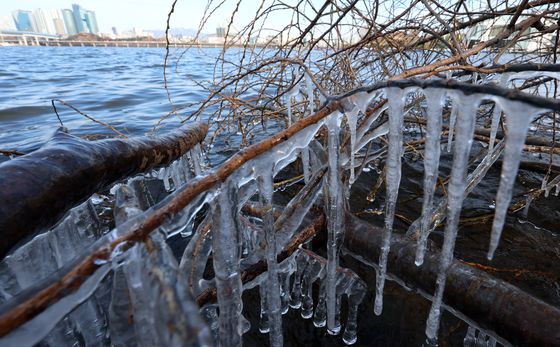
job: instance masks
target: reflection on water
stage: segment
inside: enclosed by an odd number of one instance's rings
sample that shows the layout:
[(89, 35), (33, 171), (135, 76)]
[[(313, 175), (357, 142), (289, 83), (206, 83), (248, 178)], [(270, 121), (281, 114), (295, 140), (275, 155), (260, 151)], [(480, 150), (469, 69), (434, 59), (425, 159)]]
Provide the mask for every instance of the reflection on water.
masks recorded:
[[(35, 149), (48, 139), (59, 124), (51, 104), (51, 99), (62, 99), (85, 113), (114, 126), (128, 134), (142, 134), (152, 129), (158, 120), (172, 110), (164, 88), (163, 77), (163, 65), (165, 50), (160, 48), (105, 48), (83, 47), (1, 47), (0, 52), (0, 149), (16, 149), (25, 153)], [(188, 79), (199, 81), (212, 79), (214, 57), (220, 52), (215, 49), (193, 50), (185, 53), (176, 67), (175, 58), (170, 59), (169, 87), (175, 104), (179, 106), (198, 101), (207, 93)], [(107, 133), (103, 128), (60, 104), (57, 108), (65, 125), (76, 135)], [(179, 118), (169, 118), (167, 126), (177, 126)], [(187, 107), (179, 112), (185, 114), (192, 110)]]

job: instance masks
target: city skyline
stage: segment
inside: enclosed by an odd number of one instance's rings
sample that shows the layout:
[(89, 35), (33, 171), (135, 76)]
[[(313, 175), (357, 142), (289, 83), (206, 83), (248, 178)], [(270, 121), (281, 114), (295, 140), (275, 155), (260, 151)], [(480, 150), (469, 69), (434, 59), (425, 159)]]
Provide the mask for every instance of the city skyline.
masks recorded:
[(52, 35), (67, 36), (75, 35), (79, 33), (87, 33), (98, 34), (99, 30), (96, 17), (95, 12), (84, 8), (77, 4), (72, 4), (72, 9), (47, 10), (43, 9), (36, 9), (32, 11), (19, 9), (12, 12), (13, 23), (18, 31), (42, 33)]
[[(7, 18), (11, 19), (13, 11), (18, 10), (34, 11), (39, 9), (44, 10), (55, 10), (70, 9), (73, 2), (96, 13), (99, 32), (111, 34), (113, 26), (120, 31), (131, 30), (136, 27), (148, 30), (160, 30), (166, 28), (167, 16), (173, 1), (163, 2), (159, 0), (126, 0), (120, 1), (98, 0), (73, 0), (22, 0), (17, 5), (6, 3), (0, 3), (0, 26), (5, 25)], [(171, 22), (171, 27), (182, 28), (197, 28), (200, 20), (205, 12), (206, 1), (178, 1)], [(216, 27), (223, 26), (230, 18), (234, 8), (230, 3), (216, 11), (213, 17), (207, 22), (204, 32), (214, 33)], [(253, 14), (259, 3), (257, 0), (249, 0), (242, 3), (240, 9), (236, 14), (235, 24), (240, 26), (246, 24), (251, 18), (251, 13)], [(282, 21), (281, 15), (270, 23), (273, 27), (280, 26)]]

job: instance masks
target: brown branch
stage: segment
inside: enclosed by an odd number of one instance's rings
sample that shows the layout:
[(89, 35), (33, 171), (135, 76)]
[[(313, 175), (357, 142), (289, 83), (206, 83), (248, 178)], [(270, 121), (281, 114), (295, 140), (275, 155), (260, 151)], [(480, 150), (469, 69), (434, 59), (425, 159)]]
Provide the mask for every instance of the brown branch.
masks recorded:
[[(308, 227), (305, 228), (292, 239), (288, 245), (278, 254), (277, 259), (278, 263), (282, 262), (294, 253), (299, 247), (301, 245), (308, 241), (327, 225), (325, 223), (325, 218), (323, 214), (319, 214)], [(243, 271), (241, 277), (242, 283), (247, 283), (253, 280), (261, 274), (267, 271), (267, 266), (266, 261), (262, 260)], [(199, 306), (202, 306), (206, 304), (215, 302), (217, 299), (217, 293), (215, 288), (208, 288), (197, 297), (196, 301)]]

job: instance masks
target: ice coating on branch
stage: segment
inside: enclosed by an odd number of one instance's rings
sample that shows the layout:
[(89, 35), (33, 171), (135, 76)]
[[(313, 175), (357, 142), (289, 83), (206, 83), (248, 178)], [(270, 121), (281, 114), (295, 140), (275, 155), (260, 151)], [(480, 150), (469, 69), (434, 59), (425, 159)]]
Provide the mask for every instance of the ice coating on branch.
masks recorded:
[(380, 315), (382, 311), (383, 301), (383, 293), (387, 264), (388, 255), (390, 250), (390, 245), (397, 199), (401, 176), (401, 160), (403, 148), (402, 143), (402, 129), (404, 114), (404, 101), (405, 91), (398, 88), (387, 88), (386, 92), (389, 105), (389, 132), (388, 137), (389, 141), (387, 157), (385, 167), (386, 193), (385, 219), (379, 264), (380, 268), (377, 273), (374, 311), (376, 315)]
[(496, 204), (489, 250), (487, 255), (488, 259), (492, 259), (495, 251), (498, 246), (502, 230), (505, 222), (507, 211), (512, 195), (513, 189), (526, 136), (530, 123), (539, 110), (531, 106), (517, 101), (507, 100), (497, 100), (502, 102), (508, 129), (502, 167), (500, 183), (496, 197)]
[[(14, 276), (18, 284), (10, 294), (15, 296), (20, 290), (24, 289), (42, 279), (46, 278), (69, 261), (75, 258), (105, 232), (102, 228), (94, 208), (89, 200), (71, 210), (68, 214), (57, 226), (45, 233), (38, 235), (26, 244), (18, 248), (5, 258), (0, 264), (4, 264), (2, 268), (10, 269), (10, 276)], [(1, 288), (10, 281), (6, 277), (0, 285)]]
[(276, 234), (278, 249), (282, 248), (287, 244), (294, 234), (298, 227), (302, 222), (317, 199), (320, 193), (324, 181), (322, 178), (322, 170), (315, 173), (310, 182), (296, 194), (296, 196), (287, 204), (282, 213), (275, 223)]
[(440, 140), (442, 125), (442, 103), (444, 96), (443, 90), (439, 89), (426, 89), (425, 93), (427, 104), (427, 124), (426, 145), (424, 155), (424, 162), (423, 203), (420, 230), (420, 236), (418, 240), (417, 245), (415, 264), (418, 266), (423, 263), (427, 240), (429, 235), (432, 218), (433, 203), (438, 174), (440, 154), (441, 149)]
[[(371, 116), (365, 118), (365, 119), (360, 126), (357, 131), (356, 137), (359, 142), (362, 142), (362, 139), (366, 133), (370, 130), (371, 125), (381, 116), (381, 114), (387, 110), (387, 104), (381, 106), (379, 106)], [(373, 94), (367, 94), (369, 99), (368, 102), (375, 96), (377, 95)], [(358, 148), (359, 150), (359, 145)]]
[(214, 196), (210, 193), (205, 192), (195, 197), (189, 204), (175, 215), (167, 219), (160, 228), (165, 234), (168, 239), (176, 234), (180, 234), (184, 237), (190, 236), (192, 233), (192, 220), (200, 210), (204, 207), (206, 203), (213, 200)]
[(339, 154), (339, 136), (341, 120), (341, 114), (337, 111), (327, 117), (326, 124), (328, 135), (328, 178), (327, 189), (328, 193), (327, 198), (327, 229), (328, 233), (327, 250), (328, 259), (327, 266), (326, 289), (327, 317), (327, 324), (329, 329), (334, 329), (335, 324), (336, 304), (336, 270), (338, 263), (339, 250), (343, 235), (343, 226), (344, 200), (343, 186), (340, 175), (341, 168)]
[(457, 101), (456, 107), (458, 108), (457, 126), (457, 137), (455, 142), (451, 177), (448, 189), (447, 221), (445, 229), (444, 240), (440, 258), (440, 267), (436, 282), (436, 290), (426, 325), (426, 334), (429, 340), (436, 340), (438, 332), (442, 301), (446, 278), (448, 269), (453, 259), (453, 254), (462, 205), (465, 195), (468, 162), (470, 150), (472, 145), (476, 113), (480, 99), (478, 95), (472, 95), (468, 96), (460, 94), (455, 96), (454, 101)]
[(242, 346), (242, 326), (241, 322), (242, 304), (241, 296), (242, 292), (239, 264), (242, 245), (237, 218), (237, 187), (228, 180), (220, 187), (216, 201), (212, 205), (213, 260), (219, 308), (220, 343), (223, 347), (230, 346)]
[[(80, 255), (106, 231), (100, 224), (93, 204), (89, 200), (71, 210), (60, 223), (50, 230), (37, 236), (8, 255), (0, 264), (0, 303), (17, 295), (24, 289), (52, 275), (60, 268)], [(104, 336), (108, 327), (104, 315), (97, 309), (98, 303), (96, 298), (89, 298), (95, 289), (107, 274), (108, 270), (100, 271), (99, 275), (82, 286), (83, 289), (60, 301), (6, 337), (18, 342), (18, 346), (34, 345), (45, 337), (45, 342), (57, 345), (69, 343), (75, 343), (81, 339), (90, 343), (99, 342), (98, 334)]]
[[(88, 278), (77, 291), (64, 297), (56, 303), (50, 306), (38, 315), (7, 335), (0, 337), (0, 345), (5, 346), (19, 346), (23, 347), (36, 345), (54, 328), (56, 324), (79, 305), (88, 299), (92, 294), (100, 283), (111, 270), (110, 266), (106, 265), (97, 270), (94, 275)], [(79, 330), (79, 337), (89, 344), (101, 343), (99, 339), (95, 332), (99, 332), (96, 320), (97, 316), (85, 315)], [(47, 341), (58, 344), (75, 343), (79, 343), (76, 337), (69, 334), (65, 334), (54, 341), (47, 337)], [(73, 325), (77, 323), (73, 318), (70, 323)], [(88, 330), (93, 332), (93, 334), (88, 334)], [(88, 328), (87, 324), (91, 324)]]
[(266, 287), (266, 300), (269, 326), (270, 330), (269, 334), (270, 346), (283, 346), (282, 325), (282, 314), (280, 286), (277, 260), (276, 237), (276, 232), (274, 227), (273, 204), (273, 179), (272, 175), (273, 167), (263, 165), (261, 175), (258, 180), (260, 195), (261, 207), (265, 213), (263, 217), (263, 227), (265, 235), (266, 247), (267, 274)]
[(195, 176), (200, 176), (203, 172), (201, 163), (202, 161), (202, 153), (201, 149), (200, 144), (196, 144), (190, 152), (191, 158), (193, 165)]

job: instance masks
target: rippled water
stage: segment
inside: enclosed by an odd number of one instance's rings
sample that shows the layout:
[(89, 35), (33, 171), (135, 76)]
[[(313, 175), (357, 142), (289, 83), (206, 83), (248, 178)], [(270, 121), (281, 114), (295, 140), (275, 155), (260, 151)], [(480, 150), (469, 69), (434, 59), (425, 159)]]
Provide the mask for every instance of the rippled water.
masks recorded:
[[(62, 99), (90, 116), (110, 124), (126, 134), (143, 134), (152, 129), (159, 119), (173, 110), (164, 89), (163, 68), (165, 50), (161, 48), (105, 48), (83, 47), (0, 47), (0, 149), (28, 152), (38, 147), (48, 139), (59, 124), (51, 103), (51, 99)], [(175, 105), (181, 107), (200, 100), (208, 94), (190, 80), (199, 81), (211, 79), (215, 56), (220, 53), (218, 49), (192, 50), (185, 53), (175, 69), (175, 59), (171, 59), (171, 67), (168, 71), (169, 87)], [(57, 103), (57, 108), (64, 124), (72, 133), (80, 136), (111, 132), (66, 107)], [(167, 126), (176, 126), (180, 120), (175, 117), (166, 122)], [(186, 114), (193, 109), (187, 107), (180, 112)]]

